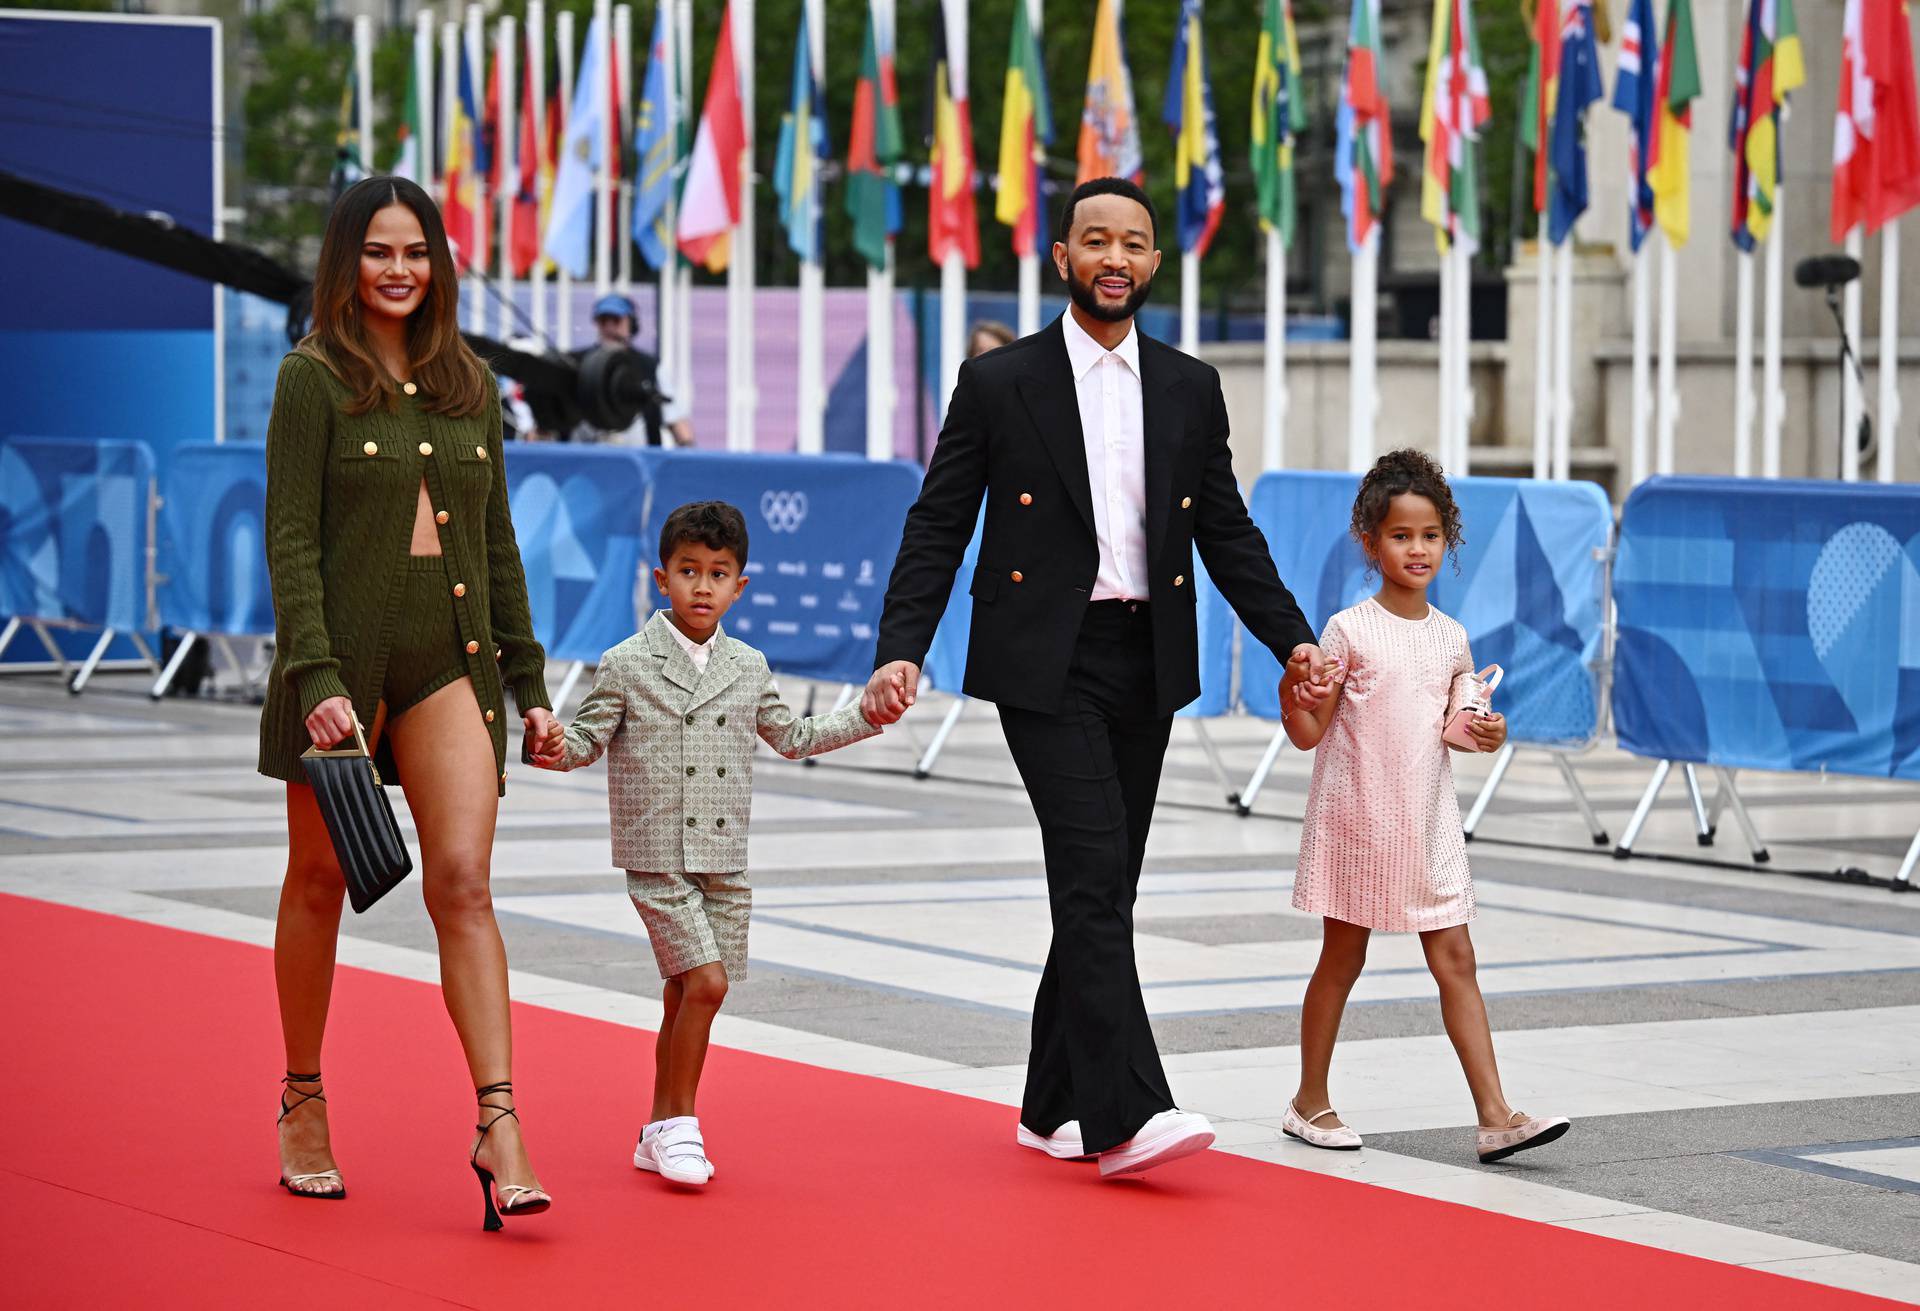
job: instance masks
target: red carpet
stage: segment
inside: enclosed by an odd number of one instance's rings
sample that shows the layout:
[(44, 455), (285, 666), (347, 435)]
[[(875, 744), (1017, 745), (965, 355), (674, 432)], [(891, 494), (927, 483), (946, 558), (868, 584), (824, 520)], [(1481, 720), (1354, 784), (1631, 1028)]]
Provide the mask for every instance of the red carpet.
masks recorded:
[(455, 1038), (433, 987), (360, 971), (340, 971), (326, 1065), (335, 1139), (352, 1195), (344, 1202), (297, 1201), (277, 1188), (272, 1113), (280, 1064), (269, 953), (254, 947), (22, 899), (0, 896), (0, 999), (8, 1056), (0, 1070), (0, 1270), (7, 1304), (24, 1307), (593, 1307), (1106, 1306), (1720, 1308), (1864, 1308), (1892, 1303), (1213, 1152), (1128, 1183), (1101, 1185), (1091, 1167), (1049, 1161), (1012, 1146), (1010, 1111), (970, 1099), (741, 1053), (714, 1052), (701, 1111), (721, 1175), (704, 1193), (682, 1194), (628, 1164), (651, 1064), (649, 1035), (532, 1006), (516, 1007), (517, 1079), (524, 1115), (555, 1210), (484, 1235), (477, 1186), (464, 1161), (473, 1113)]

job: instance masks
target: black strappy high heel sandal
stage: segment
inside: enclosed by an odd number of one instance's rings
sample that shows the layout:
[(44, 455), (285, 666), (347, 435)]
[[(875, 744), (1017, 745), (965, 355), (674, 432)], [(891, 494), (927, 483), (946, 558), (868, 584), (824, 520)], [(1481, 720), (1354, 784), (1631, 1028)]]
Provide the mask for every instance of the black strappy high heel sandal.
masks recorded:
[[(290, 1175), (282, 1174), (278, 1183), (291, 1194), (298, 1197), (323, 1200), (343, 1200), (347, 1194), (340, 1171), (336, 1168), (320, 1172)], [(285, 1089), (281, 1095), (276, 1127), (291, 1114), (309, 1101), (327, 1102), (323, 1091), (305, 1092), (292, 1086), (296, 1083), (321, 1083), (320, 1072), (309, 1075), (288, 1071), (281, 1081)], [(341, 1184), (337, 1190), (321, 1192), (304, 1189), (300, 1185), (311, 1181), (330, 1179)], [(298, 1099), (289, 1105), (286, 1098), (289, 1093)]]
[[(496, 1111), (496, 1115), (483, 1124), (475, 1124), (478, 1133), (469, 1162), (480, 1182), (485, 1208), (483, 1228), (489, 1232), (501, 1230), (503, 1226), (502, 1216), (527, 1216), (544, 1212), (551, 1207), (551, 1197), (544, 1195), (544, 1190), (522, 1185), (500, 1184), (498, 1190), (502, 1199), (496, 1208), (493, 1173), (477, 1164), (477, 1154), (480, 1146), (493, 1126), (508, 1117), (518, 1118), (516, 1109), (499, 1106), (485, 1102), (486, 1096), (503, 1093), (511, 1096), (513, 1089), (510, 1081), (486, 1086), (475, 1090), (479, 1107)], [(531, 1200), (521, 1201), (510, 1194), (533, 1195)]]

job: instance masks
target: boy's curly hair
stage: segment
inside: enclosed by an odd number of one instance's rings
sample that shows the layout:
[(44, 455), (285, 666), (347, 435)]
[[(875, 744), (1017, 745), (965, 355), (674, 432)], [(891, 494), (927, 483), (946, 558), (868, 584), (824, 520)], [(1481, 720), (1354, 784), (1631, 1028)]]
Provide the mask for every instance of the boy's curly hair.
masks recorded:
[(1429, 500), (1438, 511), (1448, 556), (1458, 572), (1457, 551), (1463, 540), (1460, 512), (1441, 468), (1432, 458), (1417, 449), (1403, 448), (1381, 455), (1361, 481), (1352, 512), (1350, 531), (1365, 551), (1368, 538), (1375, 534), (1386, 517), (1392, 499), (1403, 494), (1417, 494)]
[(744, 570), (748, 563), (748, 531), (744, 517), (737, 508), (723, 501), (705, 501), (682, 505), (670, 513), (662, 527), (659, 545), (659, 564), (665, 569), (677, 548), (694, 541), (710, 550), (732, 552), (740, 569)]

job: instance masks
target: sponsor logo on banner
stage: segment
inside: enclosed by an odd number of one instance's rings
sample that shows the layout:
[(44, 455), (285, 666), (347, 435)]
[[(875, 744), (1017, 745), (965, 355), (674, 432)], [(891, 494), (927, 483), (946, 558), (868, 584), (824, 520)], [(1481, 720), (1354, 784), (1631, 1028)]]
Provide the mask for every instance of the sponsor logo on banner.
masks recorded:
[(807, 517), (809, 505), (808, 498), (805, 492), (768, 490), (761, 495), (760, 510), (764, 520), (771, 531), (778, 533), (790, 533), (797, 532)]

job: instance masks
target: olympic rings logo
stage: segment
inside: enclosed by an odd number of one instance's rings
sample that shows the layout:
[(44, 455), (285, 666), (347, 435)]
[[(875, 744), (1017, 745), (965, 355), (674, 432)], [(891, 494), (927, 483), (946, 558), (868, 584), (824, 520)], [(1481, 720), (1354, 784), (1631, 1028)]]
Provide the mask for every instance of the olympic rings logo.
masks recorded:
[(808, 496), (804, 492), (768, 490), (760, 498), (760, 512), (770, 531), (790, 533), (797, 532), (807, 517), (809, 506)]

